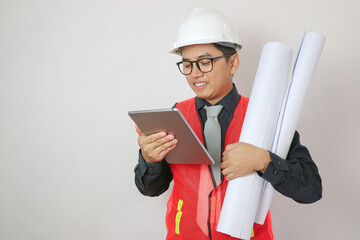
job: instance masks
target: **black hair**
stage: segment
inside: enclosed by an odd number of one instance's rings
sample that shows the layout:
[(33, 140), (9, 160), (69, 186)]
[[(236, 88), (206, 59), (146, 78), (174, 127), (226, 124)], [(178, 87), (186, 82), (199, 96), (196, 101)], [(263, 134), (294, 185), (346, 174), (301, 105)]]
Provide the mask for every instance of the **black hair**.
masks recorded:
[(224, 54), (222, 55), (228, 55), (225, 58), (227, 62), (228, 62), (231, 56), (236, 53), (236, 50), (234, 48), (221, 45), (221, 44), (214, 43), (214, 46)]
[[(228, 47), (217, 43), (213, 43), (213, 44), (216, 48), (217, 49), (221, 51), (223, 55), (228, 55), (225, 58), (227, 62), (228, 62), (231, 56), (236, 53), (236, 52), (235, 48), (231, 47)], [(182, 48), (183, 47), (179, 48), (178, 52), (181, 54), (182, 54)]]

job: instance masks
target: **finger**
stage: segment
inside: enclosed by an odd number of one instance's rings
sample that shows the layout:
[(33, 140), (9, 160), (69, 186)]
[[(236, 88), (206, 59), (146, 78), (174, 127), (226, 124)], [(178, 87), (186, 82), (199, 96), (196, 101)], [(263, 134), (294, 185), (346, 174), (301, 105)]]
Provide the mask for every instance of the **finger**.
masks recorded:
[(228, 152), (224, 154), (223, 154), (222, 158), (222, 162), (227, 162), (229, 158), (229, 156)]
[(229, 175), (231, 172), (229, 168), (226, 168), (222, 170), (222, 174), (225, 176)]
[(135, 123), (136, 132), (139, 133), (137, 134), (141, 136), (145, 135), (137, 125)]
[(149, 136), (139, 135), (138, 139), (138, 143), (140, 147), (145, 153), (145, 154), (149, 155), (161, 144), (156, 143), (157, 139), (164, 137), (165, 134), (165, 136), (167, 135), (163, 132), (159, 132), (161, 133), (156, 133)]
[(226, 180), (229, 181), (233, 180), (235, 178), (234, 174), (231, 173), (226, 176)]
[(156, 148), (161, 147), (165, 144), (169, 144), (166, 146), (165, 145), (166, 149), (170, 143), (171, 146), (171, 141), (172, 141), (176, 138), (172, 135), (165, 135), (165, 136), (155, 140), (155, 141), (151, 143), (153, 148), (155, 149)]
[(225, 149), (229, 149), (229, 150), (235, 147), (237, 143), (231, 143), (233, 144), (228, 144)]
[(171, 146), (166, 148), (167, 147), (163, 147), (161, 148), (162, 150), (159, 155), (161, 159), (165, 158), (166, 155), (176, 147), (176, 144), (175, 144)]
[(156, 147), (155, 150), (157, 153), (163, 157), (171, 150), (175, 147), (178, 141), (177, 139), (172, 139), (172, 140), (164, 142), (164, 143)]
[(143, 147), (144, 148), (148, 149), (150, 151), (154, 150), (154, 149), (160, 145), (161, 145), (161, 143), (157, 143), (157, 141), (167, 136), (165, 132), (159, 132), (148, 136), (143, 135), (139, 135), (138, 142), (139, 140), (139, 145)]
[[(147, 154), (151, 154), (155, 156), (153, 157), (159, 156), (161, 152), (162, 152), (173, 145), (177, 143), (177, 140), (173, 138), (175, 137), (172, 135), (165, 135), (164, 137), (158, 138), (157, 137), (159, 136), (153, 136), (153, 138), (147, 137), (146, 141), (147, 142), (143, 144), (144, 148), (144, 150)], [(151, 141), (154, 140), (156, 141)]]
[(223, 155), (227, 154), (228, 152), (236, 146), (236, 143), (232, 143), (234, 144), (228, 144), (225, 148), (224, 153), (223, 151)]
[(174, 140), (171, 140), (163, 144), (162, 145), (163, 148), (166, 149), (170, 148), (177, 144), (178, 140), (176, 139), (172, 139)]
[(164, 159), (166, 157), (166, 153), (167, 154), (177, 146), (175, 145), (172, 146), (167, 148), (164, 147), (158, 148), (159, 153), (158, 154), (159, 158)]
[(151, 144), (146, 145), (145, 149), (144, 147), (144, 152), (143, 156), (145, 155), (149, 157), (149, 159), (152, 159), (151, 162), (158, 162), (164, 159), (165, 155), (170, 151), (175, 148), (177, 141), (176, 139), (172, 141), (174, 143), (169, 143), (153, 148), (152, 149)]
[(220, 162), (220, 167), (221, 169), (225, 169), (225, 168), (229, 167), (230, 163), (226, 160), (228, 159), (224, 159), (224, 156), (223, 159), (221, 163)]
[(159, 133), (155, 133), (151, 135), (147, 136), (148, 143), (154, 143), (162, 139), (168, 135), (164, 132), (157, 132)]
[(227, 180), (230, 181), (241, 176), (243, 176), (243, 174), (231, 172), (227, 174), (226, 177)]

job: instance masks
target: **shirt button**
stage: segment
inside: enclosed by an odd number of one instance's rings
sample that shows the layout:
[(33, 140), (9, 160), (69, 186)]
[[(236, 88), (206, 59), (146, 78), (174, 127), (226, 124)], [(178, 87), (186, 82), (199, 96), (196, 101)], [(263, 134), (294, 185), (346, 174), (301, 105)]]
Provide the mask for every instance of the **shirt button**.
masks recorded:
[(276, 169), (272, 172), (276, 175), (278, 174), (278, 170)]
[(304, 180), (304, 176), (302, 174), (300, 178), (302, 180)]
[(281, 162), (279, 161), (277, 161), (277, 165), (280, 166), (281, 166)]

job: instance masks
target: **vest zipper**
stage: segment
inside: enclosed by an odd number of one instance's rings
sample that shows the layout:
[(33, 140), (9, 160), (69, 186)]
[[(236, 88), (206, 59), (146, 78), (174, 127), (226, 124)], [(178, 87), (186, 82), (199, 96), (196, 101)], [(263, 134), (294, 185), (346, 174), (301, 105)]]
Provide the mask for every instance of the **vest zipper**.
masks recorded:
[[(208, 202), (209, 209), (208, 220), (208, 228), (210, 240), (212, 240), (211, 233), (211, 225), (210, 221), (211, 215), (211, 199), (213, 191), (215, 190), (222, 185), (224, 181), (224, 177), (222, 173), (221, 174), (221, 181), (219, 185), (217, 186), (212, 172), (211, 167), (212, 166), (208, 165), (209, 171), (215, 188), (210, 192)], [(224, 151), (225, 147), (225, 141), (227, 133), (228, 128), (233, 118), (234, 114), (231, 114), (229, 120), (226, 125), (224, 137), (221, 137), (221, 153)], [(205, 141), (203, 130), (203, 126), (202, 128), (202, 132), (204, 141)], [(198, 115), (198, 116), (200, 120), (199, 112)], [(240, 100), (239, 101), (240, 103)], [(201, 123), (201, 120), (200, 121)]]
[(213, 192), (222, 185), (224, 180), (221, 180), (221, 181), (218, 186), (217, 186), (212, 190), (208, 196), (208, 219), (207, 223), (208, 227), (209, 235), (210, 240), (212, 240), (212, 238), (211, 233), (212, 233), (211, 229), (211, 225), (210, 221), (211, 217), (211, 200)]
[(211, 202), (212, 192), (215, 190), (212, 190), (209, 195), (208, 202), (209, 209), (208, 210), (208, 220), (207, 222), (209, 235), (209, 239), (212, 240), (211, 225), (210, 221), (211, 213)]

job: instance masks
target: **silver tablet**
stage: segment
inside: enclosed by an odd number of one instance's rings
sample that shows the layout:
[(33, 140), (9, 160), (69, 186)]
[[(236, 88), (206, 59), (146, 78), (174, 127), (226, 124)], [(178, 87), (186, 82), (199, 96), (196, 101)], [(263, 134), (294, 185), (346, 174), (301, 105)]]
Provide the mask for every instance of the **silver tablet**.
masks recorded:
[(206, 164), (210, 165), (215, 163), (214, 162), (211, 157), (179, 110), (175, 108), (169, 108), (165, 109), (146, 110), (138, 111), (129, 111), (128, 114), (132, 119), (144, 133), (146, 135), (150, 135), (158, 132), (163, 131), (169, 134), (173, 134), (178, 141), (177, 146), (165, 156), (166, 161), (170, 163), (185, 164)]

